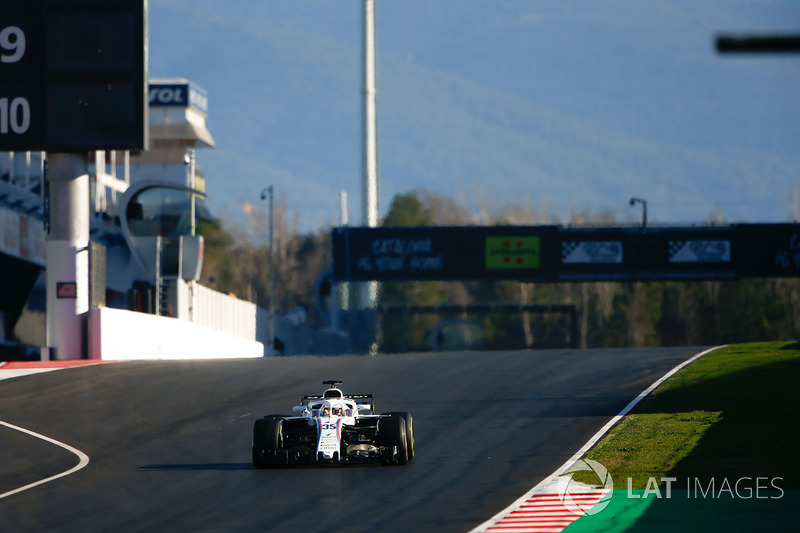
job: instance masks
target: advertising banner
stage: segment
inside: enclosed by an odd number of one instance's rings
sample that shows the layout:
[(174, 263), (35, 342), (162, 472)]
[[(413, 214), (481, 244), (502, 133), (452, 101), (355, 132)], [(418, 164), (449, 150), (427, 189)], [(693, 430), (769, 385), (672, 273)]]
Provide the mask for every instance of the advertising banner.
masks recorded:
[(517, 279), (546, 280), (551, 278), (557, 263), (556, 228), (552, 226), (518, 227), (499, 227), (466, 227), (338, 228), (333, 231), (334, 279), (355, 281), (380, 280), (457, 280), (483, 279)]
[(635, 227), (571, 228), (553, 226), (368, 228), (336, 228), (333, 233), (333, 272), (336, 281), (443, 280), (514, 280), (536, 282), (715, 280), (757, 277), (800, 276), (800, 224), (739, 224), (722, 226), (657, 227), (643, 229)]

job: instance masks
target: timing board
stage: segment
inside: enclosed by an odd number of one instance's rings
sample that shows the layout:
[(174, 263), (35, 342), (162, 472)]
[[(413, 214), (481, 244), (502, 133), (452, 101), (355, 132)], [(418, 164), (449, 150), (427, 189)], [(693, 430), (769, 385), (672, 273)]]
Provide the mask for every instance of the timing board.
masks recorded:
[(40, 150), (58, 152), (147, 148), (147, 0), (3, 0), (0, 12), (0, 151)]

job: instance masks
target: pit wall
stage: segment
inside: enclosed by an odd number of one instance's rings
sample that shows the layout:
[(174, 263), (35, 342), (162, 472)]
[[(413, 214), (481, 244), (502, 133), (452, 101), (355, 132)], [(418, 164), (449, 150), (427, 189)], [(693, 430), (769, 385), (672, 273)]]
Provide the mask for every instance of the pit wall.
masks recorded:
[(199, 324), (177, 319), (130, 311), (110, 308), (91, 308), (88, 313), (88, 351), (90, 359), (116, 360), (191, 359), (210, 359), (260, 357), (264, 355), (264, 345), (260, 342), (221, 332)]

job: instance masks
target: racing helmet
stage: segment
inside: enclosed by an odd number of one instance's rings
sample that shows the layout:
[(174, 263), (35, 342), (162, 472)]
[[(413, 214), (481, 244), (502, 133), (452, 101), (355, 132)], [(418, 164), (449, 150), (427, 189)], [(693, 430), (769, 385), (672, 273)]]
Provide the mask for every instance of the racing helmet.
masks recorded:
[(343, 414), (343, 410), (341, 406), (334, 406), (332, 409), (332, 414), (338, 416), (342, 416)]

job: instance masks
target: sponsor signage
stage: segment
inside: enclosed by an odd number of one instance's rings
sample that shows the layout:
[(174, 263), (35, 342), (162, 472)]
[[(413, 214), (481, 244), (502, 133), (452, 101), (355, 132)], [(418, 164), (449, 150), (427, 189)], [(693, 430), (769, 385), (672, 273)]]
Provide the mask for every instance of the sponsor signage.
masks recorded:
[(335, 228), (333, 232), (333, 276), (335, 281), (452, 280), (512, 280), (540, 282), (734, 279), (740, 277), (800, 277), (800, 224), (741, 224), (728, 226), (635, 228), (627, 227), (585, 228), (565, 228), (556, 226), (494, 227)]
[(645, 272), (639, 276), (644, 280), (649, 273), (655, 273), (662, 279), (728, 279), (738, 277), (737, 266), (734, 262), (734, 250), (737, 234), (737, 226), (725, 226), (721, 227), (665, 228), (640, 241), (640, 250), (647, 256), (641, 258), (640, 265)]
[(548, 247), (555, 249), (555, 226), (521, 228), (495, 227), (488, 228), (476, 227), (336, 228), (333, 233), (334, 280), (408, 280), (421, 279), (436, 280), (503, 279), (524, 277), (528, 279), (544, 279), (544, 272), (555, 267), (555, 254), (543, 251)]
[(622, 241), (580, 241), (562, 240), (561, 244), (562, 254), (562, 264), (621, 264), (623, 261), (623, 245)]
[(540, 236), (494, 236), (485, 238), (485, 266), (487, 270), (500, 269), (538, 269), (541, 263), (540, 250)]
[(560, 228), (558, 233), (559, 237), (559, 265), (556, 280), (563, 281), (623, 280), (628, 278), (630, 269), (634, 268), (637, 262), (638, 242), (642, 233), (635, 228)]
[(104, 149), (143, 149), (147, 147), (146, 88), (146, 0), (116, 0), (112, 2), (48, 0), (3, 0), (0, 16), (0, 151), (37, 150), (65, 152)]
[(728, 263), (731, 259), (731, 240), (669, 240), (669, 263)]
[(151, 82), (149, 86), (148, 97), (148, 102), (151, 107), (192, 107), (204, 113), (207, 113), (208, 105), (208, 99), (207, 94), (203, 89), (187, 81), (174, 83), (168, 82)]
[(77, 299), (77, 282), (57, 282), (56, 287), (56, 295), (57, 299)]

